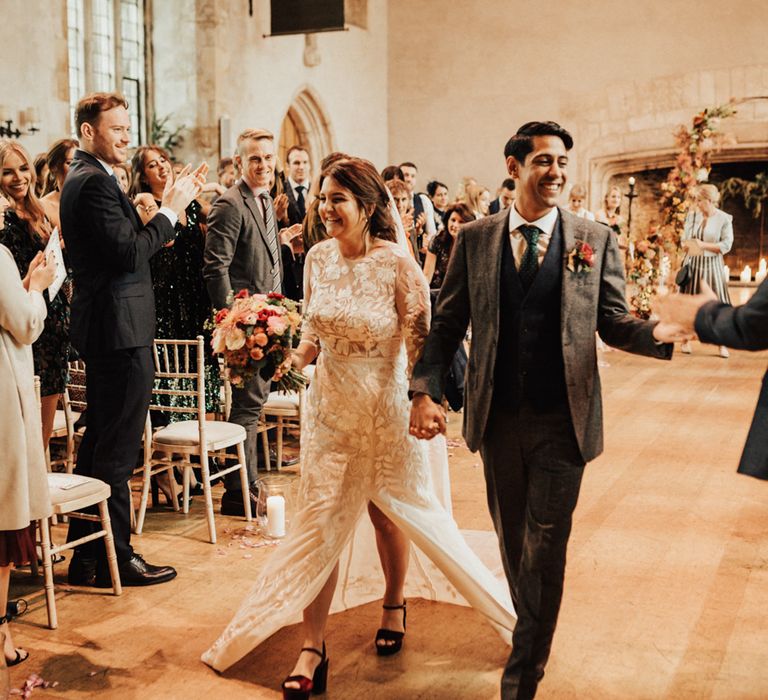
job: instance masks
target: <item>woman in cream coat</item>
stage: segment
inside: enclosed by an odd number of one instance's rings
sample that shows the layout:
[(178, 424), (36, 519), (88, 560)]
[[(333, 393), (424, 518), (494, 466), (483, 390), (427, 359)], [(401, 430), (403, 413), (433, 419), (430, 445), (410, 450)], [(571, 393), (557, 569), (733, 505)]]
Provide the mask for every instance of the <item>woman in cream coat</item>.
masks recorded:
[[(21, 280), (14, 260), (9, 250), (0, 244), (0, 378), (0, 517), (0, 614), (0, 639), (4, 637), (4, 657), (10, 667), (28, 658), (28, 653), (14, 647), (5, 613), (7, 604), (11, 566), (28, 563), (35, 555), (34, 521), (49, 516), (51, 511), (42, 441), (41, 419), (34, 388), (34, 375), (31, 345), (41, 333), (46, 315), (46, 305), (41, 292), (52, 282), (56, 266), (46, 264), (42, 252), (32, 261), (27, 276)], [(1, 229), (5, 201), (0, 197), (0, 225)]]
[[(722, 303), (730, 304), (728, 281), (724, 276), (724, 263), (723, 256), (729, 252), (732, 246), (734, 236), (731, 215), (717, 208), (720, 198), (719, 190), (713, 184), (703, 184), (697, 188), (696, 203), (686, 218), (681, 244), (686, 253), (683, 263), (688, 265), (691, 273), (689, 282), (680, 289), (680, 293), (695, 294), (701, 293), (701, 280), (706, 281)], [(690, 341), (686, 341), (681, 348), (682, 353), (691, 353)], [(720, 357), (727, 358), (729, 354), (726, 346), (720, 346)]]

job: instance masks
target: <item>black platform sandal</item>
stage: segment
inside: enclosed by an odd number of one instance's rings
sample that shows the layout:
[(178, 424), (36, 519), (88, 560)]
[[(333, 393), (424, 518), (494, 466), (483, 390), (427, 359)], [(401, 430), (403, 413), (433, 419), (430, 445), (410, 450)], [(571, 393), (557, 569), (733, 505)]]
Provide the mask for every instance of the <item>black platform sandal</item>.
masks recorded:
[[(16, 648), (15, 651), (15, 659), (5, 659), (6, 665), (9, 668), (20, 664), (29, 658), (29, 653), (22, 649)], [(10, 622), (10, 615), (5, 615), (0, 618), (0, 626)]]
[[(318, 655), (322, 660), (315, 669), (312, 679), (302, 675), (298, 675), (288, 676), (282, 683), (283, 700), (309, 700), (310, 694), (317, 695), (325, 693), (327, 686), (327, 681), (329, 662), (326, 652), (325, 642), (323, 646), (322, 652), (312, 647), (305, 647), (301, 649), (302, 652), (306, 651)], [(295, 682), (299, 684), (299, 688), (285, 687), (288, 682)]]
[[(376, 634), (375, 641), (376, 651), (379, 656), (388, 656), (396, 654), (401, 650), (405, 632), (394, 631), (380, 627)], [(382, 605), (383, 609), (388, 610), (394, 610), (403, 609), (403, 627), (406, 628), (406, 601), (401, 605)], [(392, 643), (384, 644), (379, 643), (383, 641)]]

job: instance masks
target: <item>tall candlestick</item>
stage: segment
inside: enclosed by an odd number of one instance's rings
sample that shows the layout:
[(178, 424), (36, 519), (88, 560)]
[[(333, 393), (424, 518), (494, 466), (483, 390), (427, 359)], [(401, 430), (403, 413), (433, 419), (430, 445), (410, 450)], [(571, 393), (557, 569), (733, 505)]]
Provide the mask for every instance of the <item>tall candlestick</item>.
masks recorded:
[(267, 497), (267, 536), (277, 538), (285, 536), (285, 498), (281, 495), (277, 495)]

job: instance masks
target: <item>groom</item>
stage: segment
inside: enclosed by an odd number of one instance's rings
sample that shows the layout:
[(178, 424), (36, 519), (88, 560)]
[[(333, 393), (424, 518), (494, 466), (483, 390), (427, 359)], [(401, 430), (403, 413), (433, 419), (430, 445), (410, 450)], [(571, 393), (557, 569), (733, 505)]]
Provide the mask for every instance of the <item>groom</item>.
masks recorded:
[(513, 649), (502, 678), (501, 698), (519, 700), (533, 698), (548, 658), (562, 596), (566, 549), (585, 464), (599, 455), (603, 448), (601, 390), (596, 358), (595, 331), (612, 347), (657, 358), (671, 359), (673, 342), (684, 335), (678, 326), (638, 320), (630, 315), (626, 304), (622, 256), (610, 228), (571, 215), (556, 206), (566, 183), (571, 134), (554, 122), (530, 122), (521, 127), (506, 145), (504, 153), (509, 174), (515, 180), (517, 198), (512, 208), (463, 226), (458, 235), (422, 357), (414, 369), (410, 388), (413, 396), (410, 433), (424, 439), (445, 431), (445, 420), (440, 405), (446, 373), (455, 352), (471, 322), (472, 339), (466, 379), (463, 433), (470, 451), (480, 450), (485, 472), (488, 503), (500, 543), (502, 558), (518, 616), (513, 636)]

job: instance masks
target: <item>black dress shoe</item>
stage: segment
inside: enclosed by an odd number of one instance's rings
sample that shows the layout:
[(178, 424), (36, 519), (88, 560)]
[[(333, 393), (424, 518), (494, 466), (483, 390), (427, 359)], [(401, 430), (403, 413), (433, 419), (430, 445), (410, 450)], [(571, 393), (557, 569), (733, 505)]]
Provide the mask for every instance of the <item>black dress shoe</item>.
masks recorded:
[[(157, 566), (149, 564), (138, 554), (134, 552), (129, 560), (119, 565), (118, 569), (122, 586), (145, 586), (163, 583), (171, 580), (177, 576), (176, 570), (169, 566)], [(113, 587), (108, 571), (99, 570), (96, 585), (100, 587)]]
[(69, 565), (67, 581), (69, 585), (84, 586), (95, 586), (96, 582), (97, 560), (79, 555), (76, 551)]
[[(245, 517), (242, 490), (225, 490), (222, 495), (221, 504), (221, 515)], [(258, 490), (254, 485), (249, 488), (251, 515), (255, 516), (258, 500)]]

